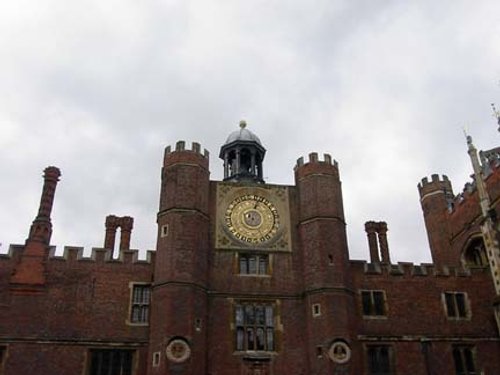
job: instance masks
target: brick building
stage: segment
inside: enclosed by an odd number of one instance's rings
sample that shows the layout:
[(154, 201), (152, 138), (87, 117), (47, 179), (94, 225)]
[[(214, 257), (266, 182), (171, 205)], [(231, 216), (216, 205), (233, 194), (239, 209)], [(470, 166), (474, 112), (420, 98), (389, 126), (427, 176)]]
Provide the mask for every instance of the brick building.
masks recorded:
[[(221, 147), (220, 156), (224, 163), (224, 181), (209, 181), (208, 153), (195, 142), (189, 150), (183, 141), (166, 148), (163, 162), (156, 251), (148, 252), (146, 260), (139, 260), (137, 251), (129, 249), (133, 218), (111, 216), (106, 217), (104, 247), (93, 249), (90, 257), (84, 257), (82, 248), (66, 247), (63, 255), (55, 255), (50, 243), (52, 205), (60, 172), (55, 166), (45, 169), (41, 204), (25, 245), (11, 245), (9, 253), (0, 255), (0, 373), (7, 375), (49, 374), (122, 375), (160, 374), (227, 375), (397, 374), (401, 375), (500, 374), (500, 337), (495, 314), (499, 301), (495, 285), (498, 281), (497, 240), (485, 244), (481, 229), (487, 221), (497, 230), (496, 206), (500, 200), (500, 154), (498, 148), (481, 154), (481, 183), (467, 184), (464, 192), (456, 196), (446, 176), (422, 180), (418, 187), (433, 260), (433, 264), (391, 263), (385, 222), (366, 222), (370, 262), (349, 259), (338, 164), (328, 154), (320, 158), (315, 152), (296, 161), (294, 186), (266, 184), (262, 179), (265, 150), (259, 139), (242, 124)], [(488, 216), (483, 213), (485, 191), (489, 196)], [(115, 239), (119, 233), (119, 245), (115, 251)]]

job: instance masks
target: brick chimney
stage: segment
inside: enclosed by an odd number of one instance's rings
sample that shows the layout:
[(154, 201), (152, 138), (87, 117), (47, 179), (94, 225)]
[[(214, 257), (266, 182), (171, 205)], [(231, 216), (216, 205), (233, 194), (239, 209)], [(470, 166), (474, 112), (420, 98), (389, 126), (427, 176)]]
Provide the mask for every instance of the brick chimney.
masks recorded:
[(52, 232), (51, 215), (56, 187), (61, 174), (58, 168), (51, 166), (44, 169), (44, 181), (38, 214), (31, 225), (29, 236), (26, 242), (19, 262), (16, 266), (11, 277), (11, 284), (31, 286), (43, 286), (45, 283), (45, 265), (49, 250), (50, 240)]

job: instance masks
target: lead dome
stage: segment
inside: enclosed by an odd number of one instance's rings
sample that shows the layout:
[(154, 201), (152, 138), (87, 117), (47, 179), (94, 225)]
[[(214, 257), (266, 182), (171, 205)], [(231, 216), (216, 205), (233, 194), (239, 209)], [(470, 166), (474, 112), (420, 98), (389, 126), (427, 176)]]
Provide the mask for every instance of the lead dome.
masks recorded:
[(234, 142), (239, 141), (255, 142), (262, 146), (261, 142), (258, 136), (246, 128), (247, 123), (243, 120), (239, 122), (240, 129), (235, 131), (234, 131), (228, 136), (226, 140), (225, 145), (227, 145)]

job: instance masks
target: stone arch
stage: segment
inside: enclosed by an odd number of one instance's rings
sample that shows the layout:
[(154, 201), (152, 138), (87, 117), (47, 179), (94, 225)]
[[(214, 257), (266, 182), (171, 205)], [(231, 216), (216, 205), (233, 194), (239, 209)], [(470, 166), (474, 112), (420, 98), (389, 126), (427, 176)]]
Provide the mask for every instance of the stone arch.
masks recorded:
[(461, 256), (463, 264), (468, 267), (484, 267), (488, 266), (488, 261), (485, 246), (482, 235), (478, 233), (471, 236), (467, 241), (462, 251), (462, 255)]

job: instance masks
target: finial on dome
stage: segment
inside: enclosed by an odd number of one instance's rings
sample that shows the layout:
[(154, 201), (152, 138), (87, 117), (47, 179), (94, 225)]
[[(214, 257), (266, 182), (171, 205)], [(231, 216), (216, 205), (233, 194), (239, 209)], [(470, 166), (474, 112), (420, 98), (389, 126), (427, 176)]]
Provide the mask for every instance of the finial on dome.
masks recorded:
[(247, 124), (245, 120), (241, 120), (239, 123), (240, 128), (242, 129), (246, 128)]

